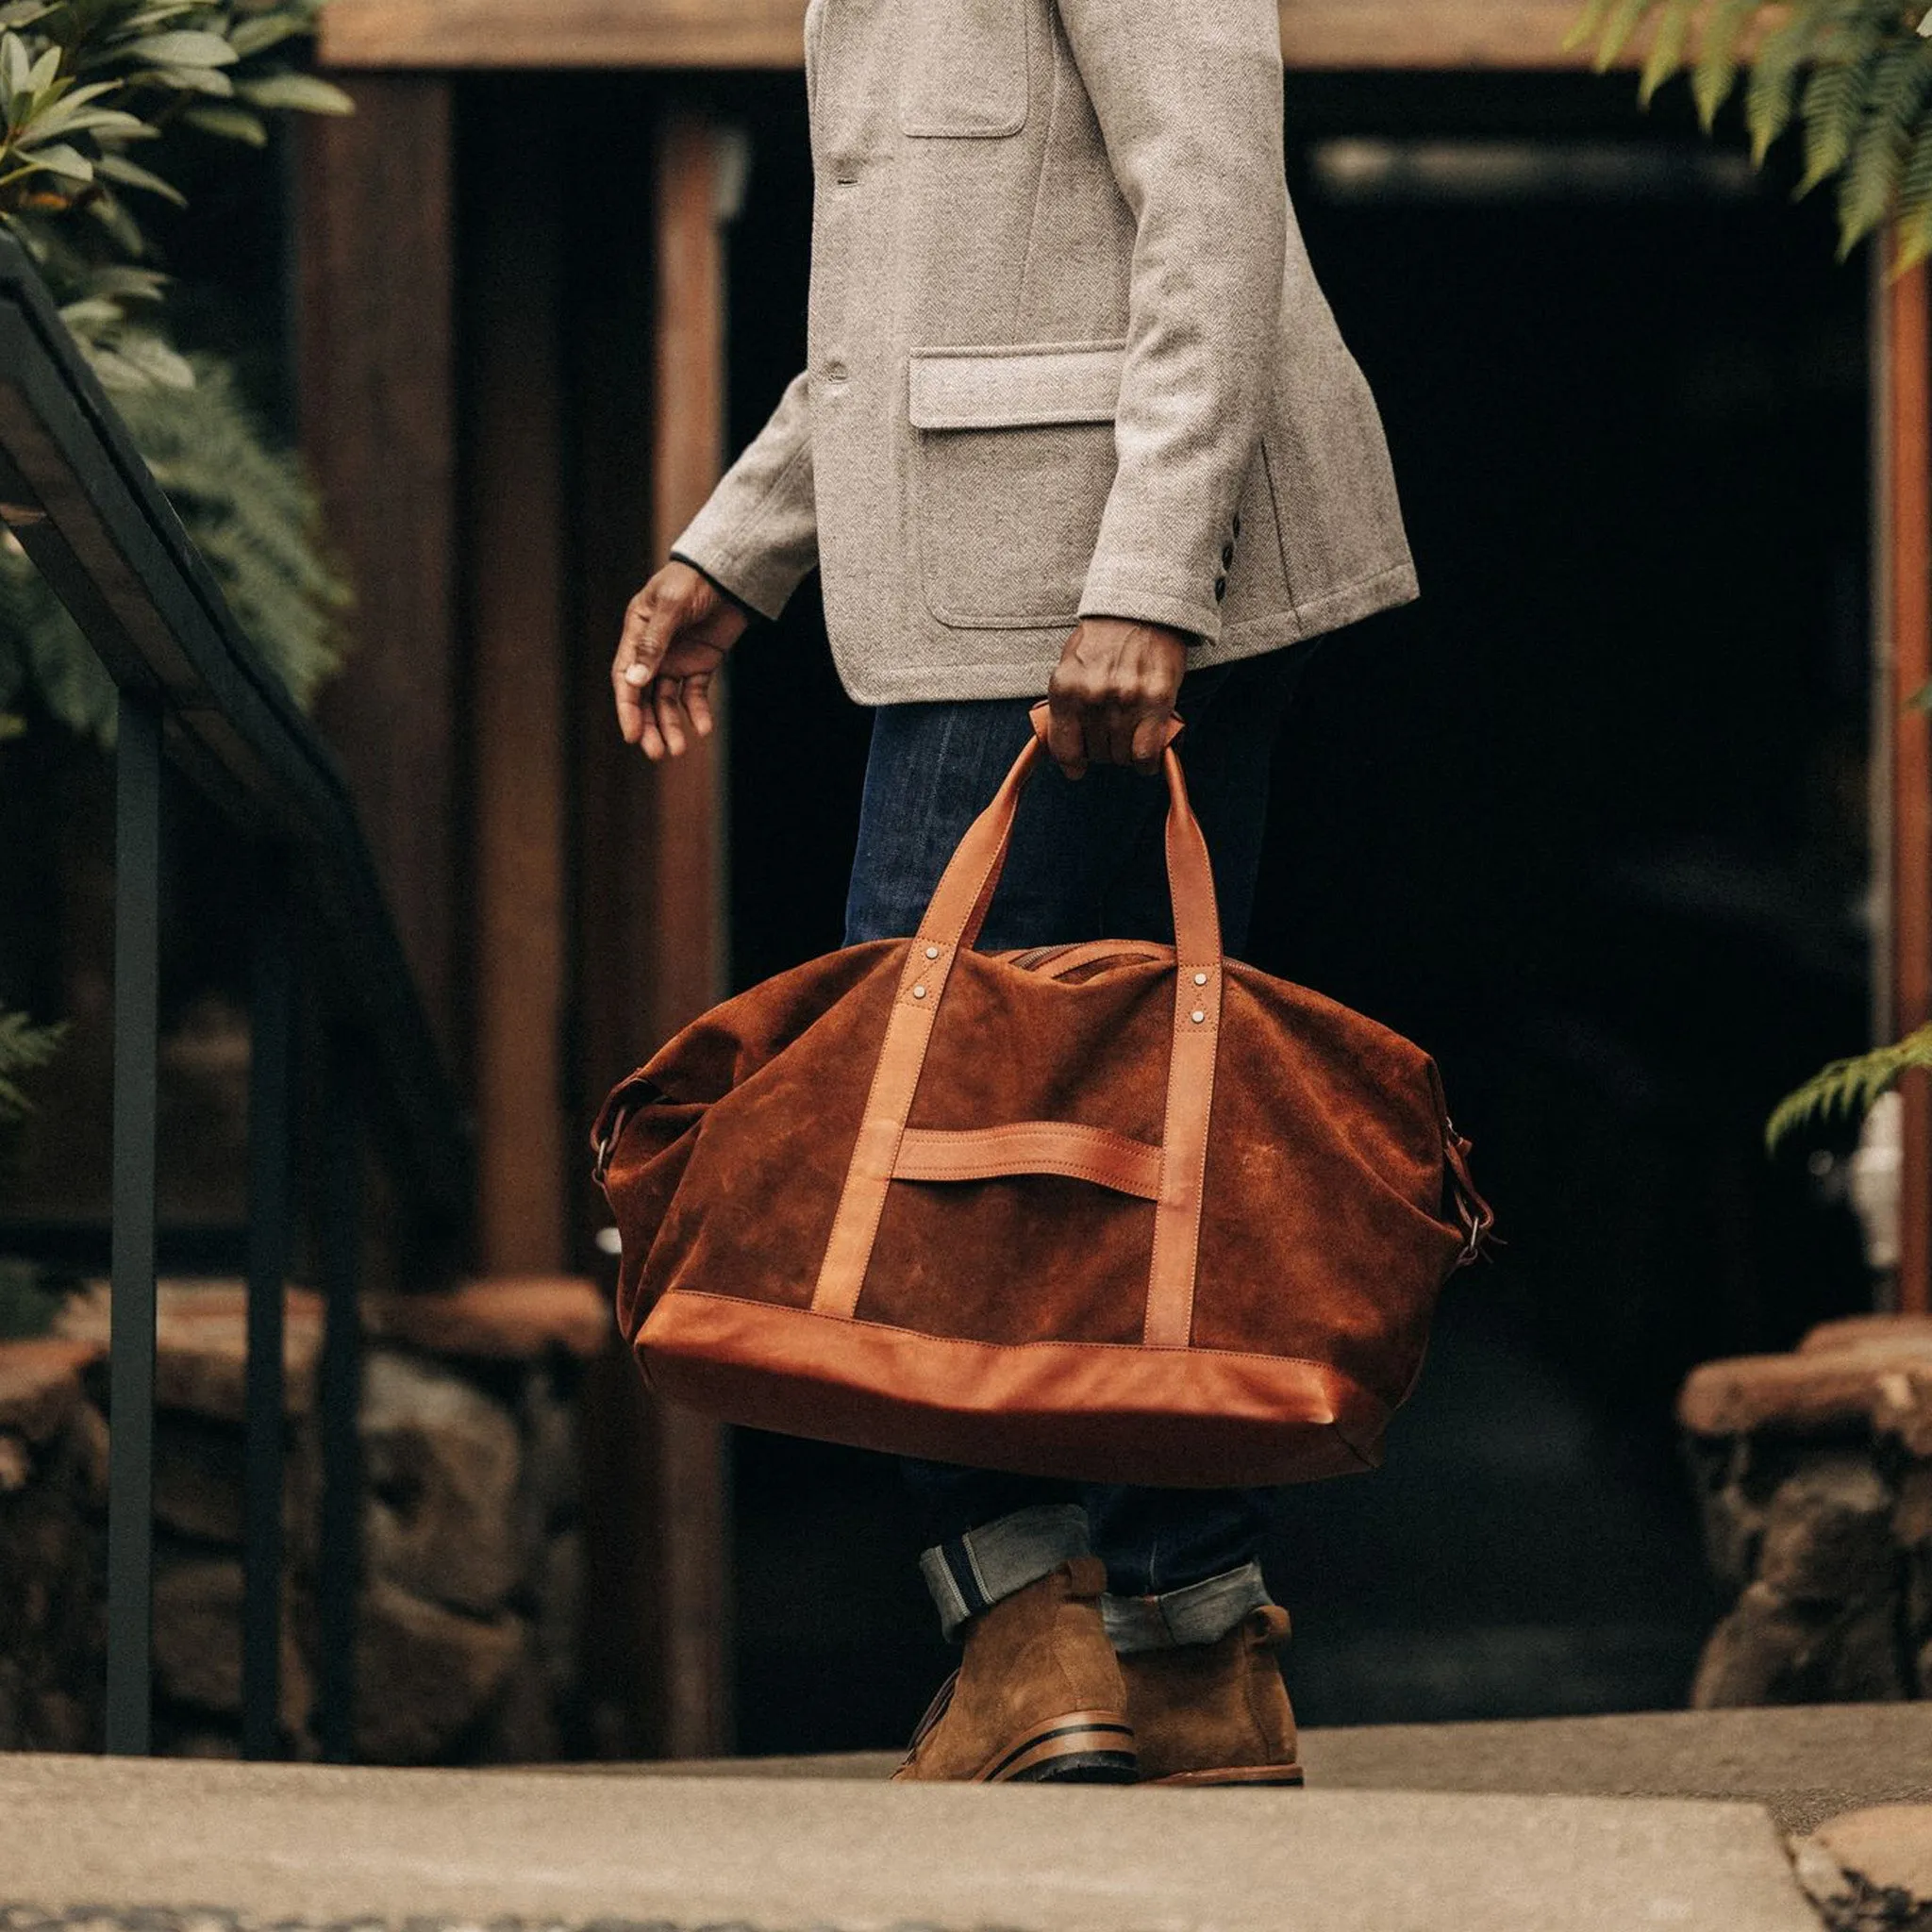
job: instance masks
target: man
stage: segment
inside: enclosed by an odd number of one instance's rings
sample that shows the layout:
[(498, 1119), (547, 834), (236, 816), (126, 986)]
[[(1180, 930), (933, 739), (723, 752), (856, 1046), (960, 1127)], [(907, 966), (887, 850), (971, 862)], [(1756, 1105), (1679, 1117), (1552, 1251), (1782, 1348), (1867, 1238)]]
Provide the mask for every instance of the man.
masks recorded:
[[(1028, 705), (1048, 693), (1054, 761), (1026, 797), (982, 943), (996, 949), (1096, 938), (1171, 937), (1159, 849), (1165, 789), (1146, 782), (1176, 708), (1190, 785), (1213, 854), (1227, 951), (1240, 952), (1249, 924), (1274, 737), (1305, 653), (1286, 648), (1416, 594), (1379, 417), (1312, 275), (1286, 194), (1276, 0), (811, 0), (805, 31), (816, 193), (808, 365), (628, 611), (611, 675), (623, 735), (657, 760), (711, 731), (710, 683), (753, 613), (775, 616), (806, 574), (820, 567), (834, 658), (851, 696), (877, 708), (847, 920), (847, 943), (912, 933), (947, 858), (1026, 739)], [(902, 1777), (1297, 1784), (1293, 1722), (1274, 1654), (1288, 1629), (1255, 1563), (1266, 1494), (1083, 1488), (911, 1464), (935, 1526), (922, 1567), (963, 1664), (916, 1737)]]

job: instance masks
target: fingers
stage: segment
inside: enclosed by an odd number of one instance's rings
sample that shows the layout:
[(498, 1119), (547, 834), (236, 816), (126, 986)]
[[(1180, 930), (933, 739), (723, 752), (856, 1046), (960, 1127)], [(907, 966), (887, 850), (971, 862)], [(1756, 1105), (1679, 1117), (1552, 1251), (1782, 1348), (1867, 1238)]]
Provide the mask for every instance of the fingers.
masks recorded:
[(675, 559), (636, 595), (627, 608), (610, 674), (621, 736), (654, 761), (683, 755), (694, 741), (710, 736), (717, 725), (710, 686), (718, 664), (747, 625), (743, 613), (722, 599), (701, 574)]
[(1049, 692), (1049, 712), (1048, 750), (1065, 775), (1073, 781), (1085, 777), (1089, 758), (1085, 728), (1086, 713), (1084, 704), (1064, 689), (1056, 689)]
[(708, 738), (715, 728), (715, 720), (710, 698), (711, 673), (700, 672), (687, 676), (683, 681), (681, 694), (685, 710), (698, 738)]
[(1160, 772), (1171, 711), (1150, 712), (1142, 715), (1133, 730), (1130, 748), (1130, 761), (1136, 770), (1145, 775), (1153, 775)]
[(1065, 645), (1049, 688), (1050, 715), (1049, 749), (1069, 777), (1079, 777), (1091, 763), (1129, 766), (1148, 774), (1159, 771), (1167, 726), (1186, 668), (1187, 636), (1165, 625), (1103, 616), (1083, 619)]
[(1144, 700), (1124, 702), (1115, 701), (1106, 706), (1101, 713), (1107, 743), (1107, 761), (1111, 764), (1125, 766), (1133, 763), (1133, 746), (1137, 729), (1144, 714)]
[(610, 669), (619, 730), (626, 743), (642, 744), (648, 752), (656, 731), (650, 722), (647, 690), (677, 629), (674, 608), (659, 594), (656, 578), (627, 605), (617, 651)]
[(624, 675), (626, 682), (639, 690), (650, 684), (690, 613), (682, 603), (661, 595), (653, 595), (653, 587), (647, 586), (642, 595), (647, 602), (643, 620), (634, 632), (627, 618), (626, 636), (631, 639), (631, 658)]
[(1067, 679), (1051, 691), (1048, 750), (1069, 778), (1080, 778), (1091, 764), (1130, 766), (1144, 774), (1158, 773), (1172, 704), (1141, 691), (1126, 697), (1104, 688), (1091, 690)]
[(680, 680), (660, 677), (652, 688), (653, 709), (658, 729), (669, 757), (682, 757), (688, 747), (688, 721), (683, 708)]
[(625, 743), (640, 743), (644, 726), (641, 690), (627, 675), (642, 645), (647, 620), (646, 606), (648, 591), (640, 592), (627, 606), (618, 646), (610, 673), (619, 728)]

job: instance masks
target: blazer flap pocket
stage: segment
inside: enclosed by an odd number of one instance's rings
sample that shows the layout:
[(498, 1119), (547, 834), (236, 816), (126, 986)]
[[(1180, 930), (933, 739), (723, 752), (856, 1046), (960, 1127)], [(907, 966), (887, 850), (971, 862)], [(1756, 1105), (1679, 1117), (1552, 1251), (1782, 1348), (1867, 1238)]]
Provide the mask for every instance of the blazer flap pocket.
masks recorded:
[(911, 426), (924, 430), (991, 429), (1049, 425), (1112, 422), (1115, 418), (1123, 370), (1124, 343), (987, 351), (976, 350), (915, 350), (911, 356), (909, 407)]

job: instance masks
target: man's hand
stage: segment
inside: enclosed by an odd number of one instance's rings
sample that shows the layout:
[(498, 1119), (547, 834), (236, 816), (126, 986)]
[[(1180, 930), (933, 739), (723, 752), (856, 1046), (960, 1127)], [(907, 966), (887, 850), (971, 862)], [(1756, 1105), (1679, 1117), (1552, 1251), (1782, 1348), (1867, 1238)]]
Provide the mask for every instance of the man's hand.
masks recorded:
[(1068, 641), (1049, 686), (1049, 751), (1070, 779), (1081, 778), (1090, 763), (1124, 764), (1149, 774), (1158, 772), (1165, 732), (1186, 669), (1187, 633), (1157, 624), (1097, 615), (1082, 620)]
[(684, 754), (692, 737), (705, 738), (715, 728), (709, 688), (725, 655), (748, 627), (748, 616), (698, 570), (675, 559), (657, 573), (628, 605), (611, 675), (619, 727), (626, 743), (639, 744), (652, 761)]

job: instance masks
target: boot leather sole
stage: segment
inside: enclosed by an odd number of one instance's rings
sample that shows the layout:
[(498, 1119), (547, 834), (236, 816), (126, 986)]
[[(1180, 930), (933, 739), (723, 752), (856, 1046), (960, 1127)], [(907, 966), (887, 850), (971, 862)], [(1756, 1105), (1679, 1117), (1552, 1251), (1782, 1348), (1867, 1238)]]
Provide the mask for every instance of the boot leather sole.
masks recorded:
[[(1108, 1711), (1082, 1711), (1064, 1714), (1034, 1731), (1024, 1741), (1005, 1749), (959, 1782), (1041, 1782), (1055, 1781), (1133, 1784), (1139, 1773), (1132, 1730), (1121, 1714)], [(915, 1762), (909, 1762), (894, 1774), (894, 1781), (920, 1781)]]
[(1298, 1764), (1283, 1766), (1231, 1767), (1191, 1772), (1142, 1780), (1143, 1785), (1158, 1786), (1232, 1787), (1236, 1786), (1257, 1787), (1300, 1788), (1305, 1784), (1304, 1772)]
[(1120, 1714), (1102, 1711), (1083, 1711), (1060, 1717), (981, 1770), (974, 1781), (1063, 1781), (1129, 1783), (1136, 1781), (1138, 1764), (1131, 1727)]

